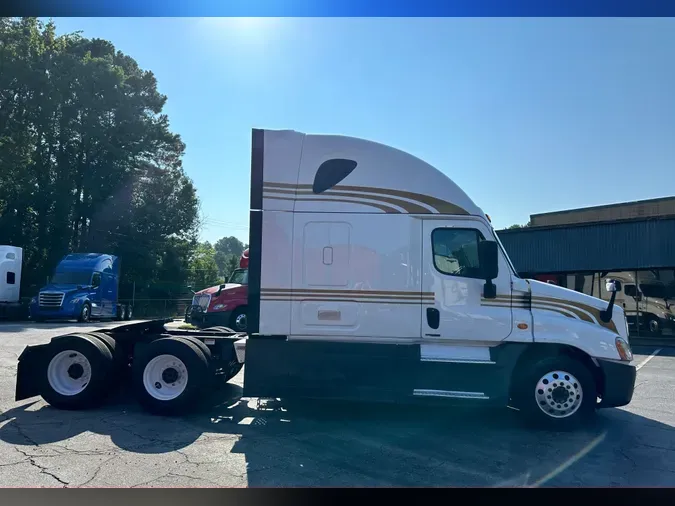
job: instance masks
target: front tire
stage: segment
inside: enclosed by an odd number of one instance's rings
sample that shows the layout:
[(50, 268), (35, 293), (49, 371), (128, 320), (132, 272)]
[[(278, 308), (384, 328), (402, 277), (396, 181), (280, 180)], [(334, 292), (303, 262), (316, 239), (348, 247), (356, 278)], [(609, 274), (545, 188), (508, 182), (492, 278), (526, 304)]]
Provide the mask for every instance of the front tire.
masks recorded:
[(52, 406), (59, 409), (85, 409), (99, 404), (104, 398), (110, 382), (110, 376), (113, 366), (113, 356), (108, 347), (100, 340), (92, 336), (80, 334), (61, 338), (52, 342), (49, 349), (51, 353), (46, 357), (42, 374), (40, 378), (40, 395)]
[(161, 338), (149, 344), (139, 355), (138, 359), (133, 362), (133, 388), (140, 404), (147, 410), (153, 413), (163, 415), (175, 415), (185, 413), (197, 403), (208, 380), (209, 372), (207, 358), (197, 345), (190, 341), (177, 338)]
[(241, 307), (236, 309), (233, 313), (231, 318), (230, 327), (238, 333), (242, 333), (247, 331), (247, 307)]
[(554, 430), (573, 430), (589, 420), (596, 410), (597, 400), (597, 387), (592, 373), (584, 364), (572, 358), (564, 356), (558, 356), (540, 359), (527, 367), (521, 376), (517, 386), (516, 404), (530, 424)]
[(91, 317), (91, 306), (89, 303), (85, 303), (82, 308), (81, 312), (78, 318), (78, 321), (82, 323), (87, 323), (90, 321)]
[(650, 334), (654, 336), (660, 336), (662, 332), (657, 318), (652, 317), (648, 320), (647, 324), (647, 328)]

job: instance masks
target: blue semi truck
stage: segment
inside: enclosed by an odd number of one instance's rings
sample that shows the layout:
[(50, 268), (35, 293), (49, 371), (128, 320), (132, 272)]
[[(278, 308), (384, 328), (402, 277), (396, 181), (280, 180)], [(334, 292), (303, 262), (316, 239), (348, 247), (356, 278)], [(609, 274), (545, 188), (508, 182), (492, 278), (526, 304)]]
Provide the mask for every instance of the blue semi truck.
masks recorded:
[(38, 296), (32, 298), (30, 305), (30, 316), (33, 321), (58, 320), (76, 320), (86, 323), (92, 319), (107, 319), (128, 320), (132, 318), (132, 303), (120, 303), (118, 299), (120, 274), (120, 259), (114, 255), (95, 253), (74, 253), (65, 256), (57, 266), (47, 285), (40, 289)]

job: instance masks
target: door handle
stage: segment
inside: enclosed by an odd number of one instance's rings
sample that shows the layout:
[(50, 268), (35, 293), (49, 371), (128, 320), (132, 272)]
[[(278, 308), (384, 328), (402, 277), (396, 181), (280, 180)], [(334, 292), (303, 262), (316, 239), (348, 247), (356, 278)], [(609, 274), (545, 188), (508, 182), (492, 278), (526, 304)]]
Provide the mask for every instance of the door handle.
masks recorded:
[(427, 308), (426, 312), (427, 320), (429, 327), (433, 329), (438, 329), (440, 322), (440, 315), (439, 311), (435, 308)]

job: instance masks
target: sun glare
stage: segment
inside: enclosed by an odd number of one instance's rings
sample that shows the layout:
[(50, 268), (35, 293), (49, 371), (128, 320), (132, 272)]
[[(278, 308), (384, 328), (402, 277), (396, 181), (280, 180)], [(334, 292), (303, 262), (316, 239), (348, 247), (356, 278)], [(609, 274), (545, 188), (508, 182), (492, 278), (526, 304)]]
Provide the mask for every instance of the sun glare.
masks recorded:
[(279, 35), (280, 21), (278, 18), (263, 17), (224, 17), (220, 18), (204, 18), (200, 19), (201, 25), (209, 30), (209, 35), (216, 33), (224, 39), (226, 39), (237, 45), (243, 45), (252, 46), (268, 44), (271, 40)]

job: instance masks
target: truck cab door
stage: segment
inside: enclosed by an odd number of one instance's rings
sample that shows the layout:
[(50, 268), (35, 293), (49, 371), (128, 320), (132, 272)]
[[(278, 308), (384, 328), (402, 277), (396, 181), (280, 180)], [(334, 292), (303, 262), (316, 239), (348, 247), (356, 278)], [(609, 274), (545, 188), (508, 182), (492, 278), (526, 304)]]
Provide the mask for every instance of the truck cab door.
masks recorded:
[(102, 316), (111, 317), (116, 316), (116, 306), (115, 283), (115, 279), (112, 274), (105, 272), (102, 275), (101, 291), (102, 311)]
[(91, 312), (92, 316), (101, 316), (104, 310), (103, 303), (101, 296), (101, 292), (102, 276), (100, 272), (94, 272), (92, 276), (92, 280), (91, 282), (92, 286), (91, 290), (89, 294), (89, 298), (91, 302)]
[(425, 219), (423, 224), (422, 281), (422, 295), (434, 300), (422, 304), (422, 321), (421, 336), (423, 341), (461, 343), (459, 342), (500, 342), (512, 333), (511, 280), (511, 270), (503, 255), (499, 255), (499, 268), (498, 277), (492, 281), (496, 288), (496, 298), (485, 298), (483, 294), (485, 281), (481, 276), (478, 254), (478, 243), (491, 237), (490, 229), (482, 221), (471, 219)]

